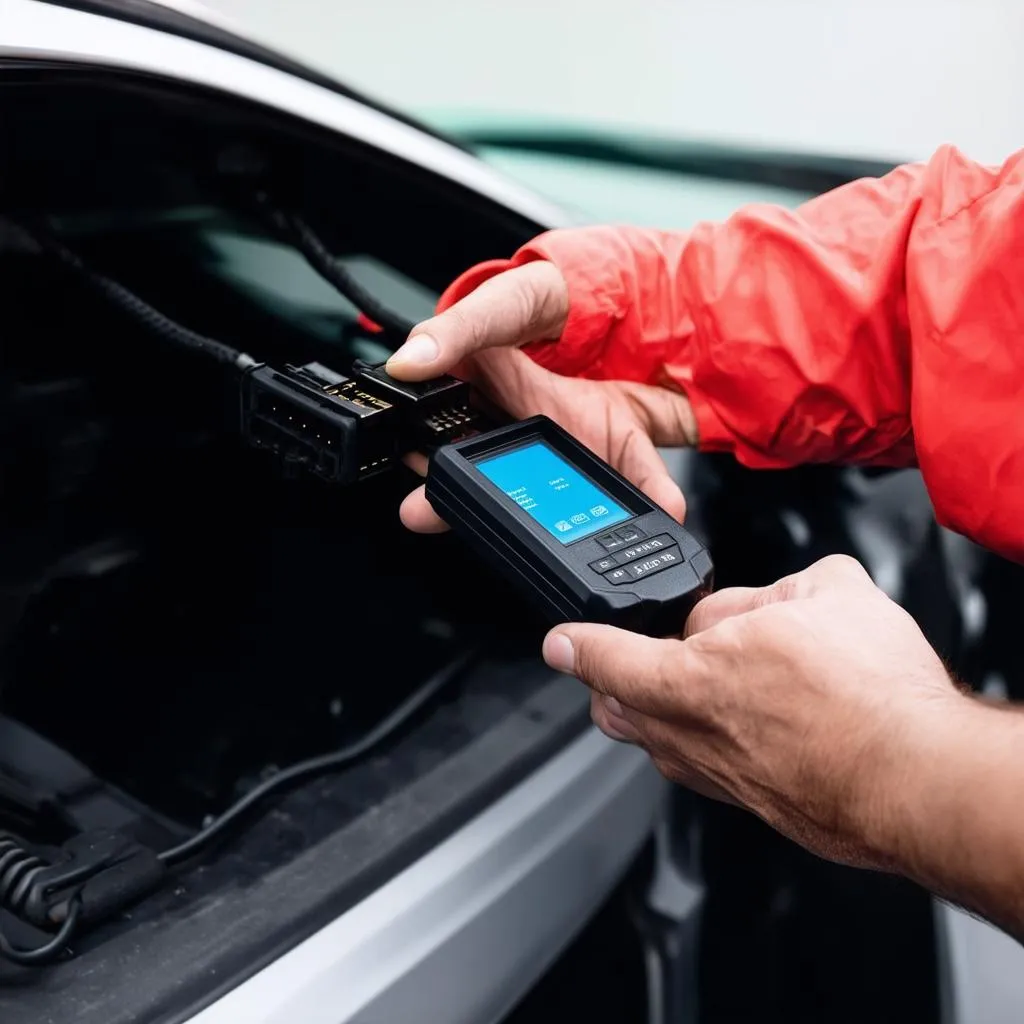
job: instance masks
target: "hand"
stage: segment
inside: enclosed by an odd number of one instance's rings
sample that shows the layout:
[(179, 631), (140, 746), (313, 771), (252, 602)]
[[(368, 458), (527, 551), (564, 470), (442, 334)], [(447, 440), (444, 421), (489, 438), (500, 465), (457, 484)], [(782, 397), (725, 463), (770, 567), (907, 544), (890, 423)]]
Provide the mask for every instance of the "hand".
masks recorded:
[[(421, 380), (449, 372), (470, 381), (516, 419), (545, 413), (611, 464), (680, 522), (686, 510), (683, 494), (671, 478), (655, 446), (687, 445), (696, 443), (696, 422), (686, 398), (665, 388), (622, 382), (601, 382), (563, 377), (544, 369), (516, 347), (531, 341), (558, 338), (565, 325), (569, 305), (568, 290), (562, 275), (552, 263), (539, 261), (505, 272), (488, 281), (445, 312), (415, 327), (406, 343), (388, 362), (387, 371), (400, 380)], [(444, 529), (420, 487), (404, 501), (400, 514), (407, 527), (423, 533)], [(410, 463), (422, 473), (426, 462), (421, 458)]]
[(975, 704), (960, 693), (913, 620), (875, 586), (854, 560), (836, 555), (764, 589), (726, 589), (707, 598), (692, 613), (683, 639), (651, 639), (604, 626), (577, 624), (559, 626), (546, 637), (543, 654), (552, 667), (577, 676), (594, 689), (593, 720), (610, 736), (642, 745), (664, 775), (699, 792), (740, 804), (810, 850), (833, 860), (885, 869), (890, 865), (914, 782), (925, 784), (913, 767), (935, 756), (961, 705)]

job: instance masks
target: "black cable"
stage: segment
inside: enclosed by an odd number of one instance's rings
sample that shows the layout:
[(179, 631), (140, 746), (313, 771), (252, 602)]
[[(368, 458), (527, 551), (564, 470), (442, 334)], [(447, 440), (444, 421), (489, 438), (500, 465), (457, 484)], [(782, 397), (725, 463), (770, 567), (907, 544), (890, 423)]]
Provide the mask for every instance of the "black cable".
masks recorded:
[(303, 218), (293, 212), (280, 209), (273, 205), (265, 193), (259, 193), (256, 197), (257, 201), (278, 229), (303, 255), (314, 270), (355, 306), (357, 310), (382, 329), (384, 333), (400, 343), (405, 341), (415, 324), (386, 307), (373, 294), (357, 281), (348, 269), (333, 255)]
[(189, 859), (220, 835), (257, 803), (274, 791), (290, 785), (301, 778), (337, 769), (357, 759), (382, 742), (404, 725), (430, 700), (461, 673), (476, 655), (474, 651), (453, 660), (436, 672), (389, 715), (359, 740), (339, 750), (299, 762), (275, 774), (252, 789), (212, 822), (190, 838), (160, 854), (158, 858), (168, 866), (173, 866)]
[(81, 911), (81, 901), (76, 897), (71, 900), (67, 916), (60, 929), (52, 938), (42, 945), (28, 949), (14, 946), (0, 929), (0, 957), (22, 966), (37, 966), (53, 961), (63, 952), (77, 927)]
[[(0, 907), (20, 918), (24, 916), (24, 904), (30, 898), (36, 878), (50, 867), (45, 860), (27, 851), (10, 835), (0, 832)], [(75, 896), (70, 902), (66, 919), (56, 934), (42, 945), (32, 948), (15, 947), (0, 928), (0, 956), (20, 965), (27, 966), (39, 965), (55, 958), (63, 951), (77, 925), (81, 909), (80, 900)]]
[(179, 324), (151, 306), (120, 283), (87, 266), (80, 257), (52, 235), (42, 229), (15, 222), (17, 227), (45, 254), (55, 259), (93, 289), (133, 317), (145, 327), (172, 342), (243, 370), (255, 365), (256, 361), (249, 355), (224, 343), (191, 330)]

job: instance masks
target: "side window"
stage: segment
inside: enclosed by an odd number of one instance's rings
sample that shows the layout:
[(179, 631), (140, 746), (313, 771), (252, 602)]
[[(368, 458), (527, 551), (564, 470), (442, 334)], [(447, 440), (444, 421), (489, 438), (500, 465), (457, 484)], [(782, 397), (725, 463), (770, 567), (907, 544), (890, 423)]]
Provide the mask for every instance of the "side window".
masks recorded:
[[(238, 293), (270, 319), (283, 320), (298, 332), (326, 345), (338, 344), (349, 348), (345, 355), (375, 361), (386, 358), (389, 350), (378, 342), (358, 323), (359, 310), (311, 268), (302, 255), (294, 248), (272, 237), (255, 237), (232, 230), (227, 226), (201, 227), (203, 260), (201, 271)], [(338, 256), (338, 261), (359, 284), (390, 310), (412, 322), (430, 317), (435, 307), (439, 292), (404, 273), (373, 254), (350, 252)]]
[[(342, 265), (381, 302), (410, 322), (430, 315), (442, 287), (468, 266), (482, 259), (508, 255), (541, 227), (453, 182), (372, 147), (235, 97), (108, 72), (50, 71), (17, 94), (17, 102), (4, 102), (5, 144), (0, 153), (1, 209), (11, 199), (15, 210), (48, 220), (82, 257), (185, 325), (258, 352), (261, 340), (281, 348), (341, 345), (338, 358), (380, 356), (374, 337), (359, 325), (356, 309), (322, 279), (273, 225), (273, 208), (300, 214)], [(256, 195), (269, 196), (269, 207), (256, 201)]]

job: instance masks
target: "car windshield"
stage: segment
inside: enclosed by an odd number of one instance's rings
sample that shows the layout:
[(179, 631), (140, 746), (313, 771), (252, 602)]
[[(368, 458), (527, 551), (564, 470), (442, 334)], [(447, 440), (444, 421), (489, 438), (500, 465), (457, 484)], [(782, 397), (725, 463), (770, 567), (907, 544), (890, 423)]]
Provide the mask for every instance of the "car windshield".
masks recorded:
[(720, 150), (599, 125), (506, 118), (496, 114), (470, 117), (454, 112), (428, 110), (417, 113), (433, 126), (470, 145), (481, 158), (561, 206), (583, 222), (614, 222), (666, 228), (687, 228), (702, 220), (722, 220), (747, 203), (764, 202), (794, 207), (816, 194), (818, 189), (744, 179), (768, 176), (756, 153)]

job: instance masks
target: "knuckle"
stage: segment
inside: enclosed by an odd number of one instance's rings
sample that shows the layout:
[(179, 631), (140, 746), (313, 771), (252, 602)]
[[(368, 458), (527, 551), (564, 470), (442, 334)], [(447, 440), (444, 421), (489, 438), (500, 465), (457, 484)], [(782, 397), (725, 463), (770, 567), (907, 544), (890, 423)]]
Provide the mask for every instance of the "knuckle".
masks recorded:
[(568, 290), (563, 276), (554, 264), (546, 260), (530, 262), (521, 268), (521, 280), (529, 289), (531, 306), (530, 323), (536, 337), (559, 332), (568, 312)]
[(690, 613), (686, 625), (686, 635), (692, 635), (701, 633), (712, 627), (715, 623), (728, 617), (728, 612), (731, 607), (731, 591), (725, 590), (715, 592), (699, 601)]
[(525, 278), (519, 278), (515, 283), (513, 295), (514, 307), (516, 311), (516, 321), (524, 338), (531, 338), (542, 330), (544, 318), (544, 306), (533, 283)]
[(784, 577), (780, 579), (766, 588), (772, 602), (784, 603), (798, 599), (810, 591), (810, 579), (805, 573), (799, 573)]
[(861, 581), (869, 579), (868, 574), (859, 561), (845, 554), (834, 554), (824, 557), (816, 566), (820, 571), (822, 575), (834, 579), (855, 579)]
[(822, 560), (799, 571), (780, 579), (765, 589), (765, 599), (761, 605), (782, 604), (799, 600), (810, 596), (820, 588), (822, 579), (829, 577), (829, 569), (822, 569)]
[(722, 619), (711, 629), (695, 637), (690, 645), (690, 661), (702, 654), (706, 656), (719, 651), (742, 648), (751, 630), (751, 624), (757, 621), (756, 613), (746, 616), (736, 616)]
[(455, 348), (461, 353), (476, 347), (480, 329), (479, 317), (473, 316), (462, 303), (453, 306), (435, 320), (435, 324), (443, 326), (443, 337), (438, 338), (439, 343)]
[(825, 588), (844, 583), (859, 583), (870, 582), (870, 578), (860, 562), (847, 554), (830, 554), (801, 571), (781, 579), (767, 589), (773, 601), (791, 601), (812, 596)]

